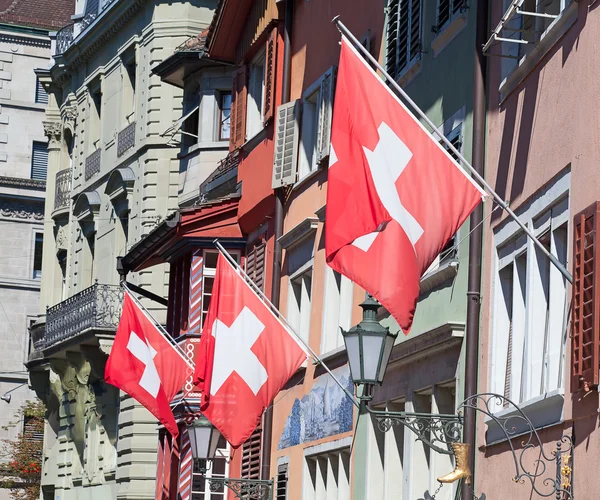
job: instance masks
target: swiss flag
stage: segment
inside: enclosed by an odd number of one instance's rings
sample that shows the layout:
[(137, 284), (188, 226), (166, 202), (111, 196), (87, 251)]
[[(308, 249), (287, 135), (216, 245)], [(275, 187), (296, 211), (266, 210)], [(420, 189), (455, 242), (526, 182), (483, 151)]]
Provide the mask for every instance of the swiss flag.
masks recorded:
[(259, 298), (226, 258), (219, 255), (211, 300), (199, 346), (199, 352), (196, 362), (196, 380), (203, 393), (202, 412), (235, 449), (247, 440), (255, 429), (265, 408), (271, 403), (280, 390), (306, 359), (306, 353), (297, 341)]
[(406, 334), (410, 330), (419, 294), (420, 278), (481, 200), (484, 193), (459, 166), (365, 62), (344, 37), (342, 43), (333, 117), (326, 215), (326, 258), (331, 267), (355, 282), (378, 299), (397, 321)]
[(122, 313), (113, 345), (105, 369), (105, 381), (119, 388), (131, 396), (148, 409), (169, 431), (175, 437), (178, 433), (178, 428), (169, 404), (180, 390), (191, 373), (191, 367), (181, 354), (158, 329), (133, 300), (129, 294), (125, 291)]

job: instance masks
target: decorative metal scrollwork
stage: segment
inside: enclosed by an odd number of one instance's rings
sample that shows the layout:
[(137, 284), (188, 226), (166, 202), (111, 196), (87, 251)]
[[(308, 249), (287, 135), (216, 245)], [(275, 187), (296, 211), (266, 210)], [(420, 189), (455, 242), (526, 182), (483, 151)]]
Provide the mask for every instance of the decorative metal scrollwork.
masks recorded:
[[(549, 497), (554, 495), (557, 500), (565, 499), (573, 500), (572, 486), (574, 442), (571, 436), (564, 434), (556, 444), (555, 449), (549, 454), (544, 450), (543, 443), (533, 423), (515, 403), (501, 395), (490, 393), (481, 393), (468, 398), (459, 406), (459, 410), (464, 409), (472, 409), (482, 413), (489, 418), (488, 429), (492, 421), (501, 430), (512, 453), (515, 467), (515, 473), (513, 481), (523, 484), (529, 482), (534, 492), (541, 497)], [(550, 464), (554, 464), (554, 470), (549, 470)]]
[(273, 480), (255, 480), (245, 479), (223, 478), (206, 478), (209, 484), (209, 488), (211, 492), (217, 492), (221, 491), (226, 487), (230, 489), (234, 493), (237, 498), (245, 500), (271, 500), (274, 483)]
[(386, 432), (397, 426), (402, 425), (409, 429), (416, 434), (417, 439), (438, 453), (451, 455), (454, 453), (449, 445), (452, 443), (460, 442), (462, 437), (462, 419), (460, 415), (429, 414), (417, 413), (395, 412), (371, 410), (367, 406), (367, 411), (377, 422), (378, 429), (382, 432)]

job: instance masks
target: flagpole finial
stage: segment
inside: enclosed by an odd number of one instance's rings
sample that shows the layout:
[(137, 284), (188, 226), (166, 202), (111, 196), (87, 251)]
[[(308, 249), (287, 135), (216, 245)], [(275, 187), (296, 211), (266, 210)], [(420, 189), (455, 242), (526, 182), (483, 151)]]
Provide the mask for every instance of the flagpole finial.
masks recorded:
[(340, 15), (336, 15), (332, 20), (331, 22), (337, 26), (339, 20), (341, 16)]

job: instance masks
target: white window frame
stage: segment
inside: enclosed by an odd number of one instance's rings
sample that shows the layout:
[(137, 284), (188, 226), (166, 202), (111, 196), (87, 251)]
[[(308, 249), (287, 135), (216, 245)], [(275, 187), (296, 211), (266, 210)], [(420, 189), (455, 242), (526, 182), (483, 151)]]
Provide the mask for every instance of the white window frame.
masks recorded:
[(302, 119), (299, 150), (298, 182), (310, 174), (317, 169), (317, 140), (319, 115), (320, 85), (323, 79), (322, 77), (303, 93), (302, 102)]
[(323, 310), (321, 338), (321, 355), (330, 352), (344, 346), (344, 342), (340, 327), (347, 331), (352, 327), (352, 315), (354, 290), (354, 286), (353, 282), (326, 265), (325, 276)]
[[(312, 258), (289, 277), (288, 288), (288, 296), (286, 318), (291, 325), (302, 338), (308, 342), (310, 334), (310, 319), (311, 321), (313, 286), (314, 278), (313, 274), (314, 258)], [(294, 288), (300, 286), (300, 292), (299, 303)], [(309, 286), (307, 286), (307, 280), (311, 280)]]
[[(526, 404), (541, 396), (543, 401), (548, 395), (564, 391), (564, 378), (566, 347), (567, 285), (563, 276), (536, 247), (531, 239), (525, 236), (514, 221), (509, 221), (495, 233), (496, 246), (494, 268), (494, 280), (490, 377), (490, 391), (503, 394), (507, 375), (507, 357), (509, 342), (510, 314), (512, 314), (512, 339), (511, 376), (509, 398), (519, 404)], [(551, 252), (566, 265), (569, 254), (569, 237), (570, 231), (568, 185), (571, 175), (566, 175), (543, 192), (534, 196), (532, 205), (520, 217), (533, 231), (538, 238), (550, 233)], [(506, 283), (505, 279), (511, 272), (512, 265), (512, 291), (508, 298), (513, 311), (509, 313), (505, 298)], [(540, 261), (548, 271), (548, 287), (543, 286)], [(518, 301), (524, 286), (525, 290), (524, 300)], [(548, 307), (546, 303), (544, 288), (548, 290)]]
[[(248, 140), (260, 133), (264, 126), (263, 121), (263, 117), (265, 93), (265, 68), (267, 63), (266, 58), (266, 51), (264, 46), (253, 59), (249, 66), (247, 85), (246, 127), (246, 139)], [(258, 93), (261, 97), (260, 102), (257, 103), (255, 97)], [(260, 83), (256, 78), (260, 76)]]
[(306, 448), (303, 464), (303, 477), (302, 500), (323, 500), (331, 498), (338, 500), (350, 500), (352, 487), (351, 480), (351, 467), (350, 448), (346, 446), (340, 447), (338, 443), (334, 442), (321, 445), (324, 449), (317, 453), (307, 453), (311, 448)]
[(229, 444), (224, 448), (217, 448), (215, 455), (215, 460), (225, 460), (225, 470), (223, 475), (219, 474), (214, 474), (212, 466), (206, 472), (201, 474), (192, 472), (192, 476), (196, 475), (200, 475), (204, 477), (204, 492), (196, 491), (192, 491), (191, 489), (193, 485), (193, 476), (192, 479), (192, 484), (190, 485), (191, 497), (195, 497), (197, 495), (202, 495), (205, 500), (211, 500), (219, 496), (223, 500), (227, 500), (228, 496), (228, 488), (224, 487), (222, 491), (212, 492), (210, 486), (210, 479), (217, 478), (229, 477), (230, 461), (231, 454)]

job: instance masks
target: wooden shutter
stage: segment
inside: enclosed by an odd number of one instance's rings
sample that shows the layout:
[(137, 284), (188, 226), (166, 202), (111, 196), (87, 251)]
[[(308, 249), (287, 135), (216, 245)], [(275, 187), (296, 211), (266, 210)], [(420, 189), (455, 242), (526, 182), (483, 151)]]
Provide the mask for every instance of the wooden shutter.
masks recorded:
[(600, 202), (596, 202), (585, 210), (576, 215), (574, 219), (574, 265), (572, 331), (571, 368), (571, 388), (573, 393), (582, 387), (584, 382), (590, 385), (598, 385), (599, 381), (600, 357), (600, 280), (600, 274), (597, 270), (597, 266), (600, 261), (600, 247), (597, 243), (597, 225), (599, 220)]
[(275, 141), (274, 162), (272, 186), (274, 189), (286, 185), (292, 184), (296, 182), (299, 135), (300, 101), (299, 100), (281, 105), (277, 109), (277, 118), (275, 130)]
[(398, 24), (399, 4), (399, 0), (390, 0), (388, 4), (386, 42), (386, 70), (392, 77), (396, 77), (398, 72)]
[(273, 28), (270, 36), (266, 44), (265, 75), (264, 74), (265, 88), (263, 111), (263, 123), (266, 125), (269, 120), (273, 118), (276, 104), (275, 100), (276, 78), (277, 44), (277, 28)]
[(247, 96), (247, 67), (244, 65), (234, 71), (232, 83), (232, 101), (230, 117), (230, 150), (236, 149), (243, 145), (245, 141), (246, 131), (246, 118)]
[(283, 464), (278, 466), (277, 477), (276, 489), (275, 496), (275, 500), (287, 500), (288, 471), (288, 464)]
[(261, 421), (253, 433), (249, 438), (242, 446), (241, 473), (241, 478), (248, 479), (260, 479), (261, 452), (262, 430), (262, 418)]
[(266, 242), (264, 238), (263, 238), (248, 246), (246, 253), (246, 273), (260, 289), (264, 291), (265, 262)]
[(411, 60), (419, 55), (421, 51), (421, 0), (411, 0), (410, 39), (410, 49), (409, 60)]
[(333, 105), (333, 100), (335, 85), (336, 68), (334, 67), (327, 72), (323, 77), (320, 87), (319, 100), (319, 115), (317, 135), (317, 163), (320, 163), (329, 157), (331, 129)]
[(42, 142), (33, 142), (32, 147), (31, 174), (31, 178), (37, 180), (46, 180), (47, 175), (48, 159), (48, 153), (47, 144)]

